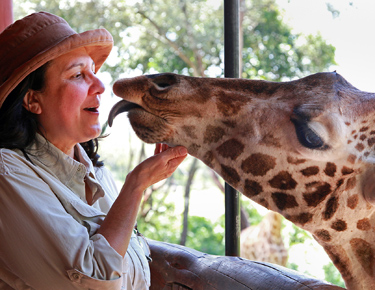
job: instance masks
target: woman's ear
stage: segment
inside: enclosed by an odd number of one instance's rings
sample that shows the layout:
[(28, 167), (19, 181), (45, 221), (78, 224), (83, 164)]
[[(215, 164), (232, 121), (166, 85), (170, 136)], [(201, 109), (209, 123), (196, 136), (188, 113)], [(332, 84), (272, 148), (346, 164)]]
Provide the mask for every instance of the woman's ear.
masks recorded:
[(23, 102), (23, 106), (24, 108), (32, 113), (37, 114), (41, 114), (42, 110), (42, 109), (40, 105), (38, 97), (38, 93), (36, 91), (29, 89), (24, 98)]

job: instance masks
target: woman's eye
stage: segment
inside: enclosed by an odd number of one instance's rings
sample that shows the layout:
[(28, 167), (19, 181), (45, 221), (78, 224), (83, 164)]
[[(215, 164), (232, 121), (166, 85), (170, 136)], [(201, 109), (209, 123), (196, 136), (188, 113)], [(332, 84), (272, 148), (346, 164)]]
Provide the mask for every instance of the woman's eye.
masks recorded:
[(309, 127), (307, 122), (305, 121), (298, 120), (292, 119), (293, 124), (294, 124), (298, 140), (303, 146), (308, 148), (311, 149), (326, 149), (327, 147), (322, 139)]
[(75, 74), (74, 74), (73, 78), (78, 78), (82, 77), (82, 73), (80, 72)]

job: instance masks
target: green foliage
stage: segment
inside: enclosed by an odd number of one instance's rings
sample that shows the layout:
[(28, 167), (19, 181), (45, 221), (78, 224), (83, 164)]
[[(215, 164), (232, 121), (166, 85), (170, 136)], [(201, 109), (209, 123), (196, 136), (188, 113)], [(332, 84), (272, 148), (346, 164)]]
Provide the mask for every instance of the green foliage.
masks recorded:
[(325, 42), (321, 35), (312, 35), (306, 36), (293, 34), (291, 28), (286, 25), (283, 21), (282, 14), (274, 0), (253, 0), (251, 1), (246, 1), (248, 9), (243, 21), (243, 40), (244, 44), (242, 56), (243, 58), (243, 70), (242, 77), (247, 78), (258, 78), (277, 81), (299, 77), (325, 70), (331, 65), (335, 64), (334, 57), (335, 48)]
[(221, 221), (214, 223), (210, 222), (207, 218), (196, 216), (189, 216), (188, 236), (187, 239), (186, 246), (197, 250), (206, 253), (216, 255), (225, 255), (224, 240), (224, 230), (223, 226), (224, 217), (222, 217)]
[(298, 271), (298, 265), (294, 263), (287, 263), (287, 267), (290, 269), (297, 271)]
[(254, 202), (249, 199), (242, 197), (241, 202), (242, 207), (244, 208), (248, 215), (248, 219), (249, 223), (251, 226), (259, 224), (262, 220), (263, 219), (263, 215), (259, 214), (258, 210), (254, 207)]
[[(156, 204), (160, 204), (160, 206), (155, 207), (154, 210), (150, 211), (147, 218), (138, 218), (138, 228), (141, 233), (148, 238), (159, 241), (177, 244), (179, 243), (180, 236), (181, 222), (181, 216), (175, 216), (175, 205), (170, 202), (165, 202), (165, 198), (164, 193), (160, 191), (154, 191), (152, 195), (152, 203)], [(162, 199), (164, 202), (160, 203), (158, 202)]]
[[(116, 47), (114, 51), (115, 59), (107, 62), (103, 69), (111, 73), (113, 79), (117, 79), (122, 73), (137, 69), (138, 73), (170, 72), (198, 76), (223, 76), (223, 6), (221, 2), (205, 1), (140, 0), (136, 1), (116, 0), (77, 0), (73, 1), (55, 0), (44, 1), (36, 0), (14, 0), (15, 19), (19, 18), (31, 12), (44, 10), (58, 15), (66, 19), (77, 32), (100, 27), (104, 27), (112, 33)], [(298, 77), (324, 70), (334, 63), (334, 47), (326, 43), (320, 35), (306, 37), (292, 33), (291, 29), (283, 22), (282, 13), (274, 0), (246, 0), (243, 9), (243, 74), (243, 78), (261, 78), (275, 81)]]
[(304, 241), (311, 239), (310, 235), (307, 232), (300, 228), (292, 224), (293, 231), (290, 235), (289, 237), (290, 239), (289, 246), (292, 246), (300, 243), (302, 244), (306, 242)]
[(323, 267), (325, 274), (325, 280), (331, 283), (341, 287), (345, 288), (345, 284), (341, 276), (341, 275), (331, 261), (329, 264), (323, 266)]

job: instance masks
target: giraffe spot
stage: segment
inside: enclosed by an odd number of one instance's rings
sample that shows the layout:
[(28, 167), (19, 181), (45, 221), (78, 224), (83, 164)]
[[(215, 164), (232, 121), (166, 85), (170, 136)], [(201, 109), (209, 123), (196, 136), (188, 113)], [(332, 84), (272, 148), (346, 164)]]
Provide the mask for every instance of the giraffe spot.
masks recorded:
[(207, 144), (216, 143), (225, 135), (225, 130), (221, 127), (217, 127), (210, 125), (208, 125), (204, 134), (204, 138), (203, 142)]
[(349, 122), (345, 122), (346, 127), (347, 126), (350, 126), (352, 124)]
[(359, 198), (357, 194), (354, 195), (349, 197), (347, 201), (347, 206), (352, 209), (355, 209), (357, 207), (359, 200)]
[(351, 263), (343, 247), (341, 246), (327, 246), (326, 244), (325, 249), (326, 251), (333, 263), (340, 272), (343, 278), (348, 280), (353, 279), (351, 272)]
[(328, 161), (324, 170), (324, 172), (327, 176), (334, 177), (335, 173), (337, 169), (336, 165), (333, 163), (329, 162)]
[(370, 154), (370, 152), (365, 152), (363, 155), (366, 157), (368, 157)]
[(354, 172), (355, 171), (351, 168), (349, 168), (345, 166), (344, 165), (341, 171), (343, 175), (348, 175)]
[(325, 206), (325, 209), (323, 213), (323, 218), (324, 220), (328, 220), (331, 219), (336, 212), (339, 206), (338, 201), (338, 197), (334, 196), (327, 201), (327, 202)]
[(259, 204), (266, 208), (269, 208), (269, 204), (267, 200), (263, 198), (259, 200)]
[(274, 202), (278, 208), (282, 211), (289, 208), (293, 208), (298, 206), (298, 204), (294, 196), (284, 193), (279, 192), (275, 192), (271, 195)]
[(206, 165), (212, 168), (213, 166), (214, 155), (212, 151), (208, 151), (203, 157), (202, 160)]
[(240, 177), (236, 170), (233, 168), (228, 166), (222, 165), (221, 164), (221, 169), (222, 177), (230, 184), (235, 187), (238, 183), (240, 181)]
[(341, 187), (341, 186), (344, 182), (344, 180), (343, 179), (339, 179), (336, 184), (336, 189), (340, 187)]
[(355, 147), (356, 150), (360, 152), (362, 152), (365, 148), (363, 144), (362, 143), (358, 143)]
[(298, 224), (302, 226), (306, 224), (307, 223), (311, 222), (313, 215), (310, 213), (302, 213), (298, 215), (286, 215), (285, 217), (293, 223)]
[(374, 135), (375, 134), (375, 130), (374, 130), (370, 132), (370, 135)]
[(193, 144), (188, 147), (188, 151), (190, 155), (197, 155), (197, 153), (201, 147), (201, 146), (197, 144)]
[(362, 127), (359, 132), (364, 132), (368, 130), (370, 128), (368, 127)]
[(373, 136), (371, 139), (370, 137), (367, 141), (369, 146), (372, 147), (375, 143), (375, 139)]
[(217, 103), (216, 103), (218, 110), (222, 115), (227, 116), (232, 116), (237, 114), (242, 108), (246, 104), (251, 102), (251, 100), (245, 96), (243, 95), (235, 95), (222, 93), (217, 95)]
[(331, 241), (331, 237), (330, 233), (326, 230), (322, 229), (324, 230), (319, 230), (315, 232), (315, 236), (320, 240), (324, 242), (328, 242)]
[(356, 155), (352, 154), (351, 153), (348, 157), (347, 161), (352, 164), (354, 164), (356, 160)]
[(275, 158), (271, 156), (260, 153), (255, 153), (243, 161), (241, 166), (242, 170), (246, 173), (250, 173), (255, 176), (264, 176), (269, 170), (273, 169), (276, 165)]
[(313, 166), (306, 168), (302, 170), (301, 171), (301, 172), (303, 175), (308, 177), (311, 176), (315, 175), (319, 173), (319, 167), (317, 166)]
[(189, 138), (194, 139), (198, 139), (197, 135), (195, 133), (196, 127), (194, 126), (183, 126), (182, 129)]
[(352, 140), (348, 140), (347, 143), (347, 144), (351, 144), (353, 141)]
[(286, 171), (281, 171), (274, 177), (269, 181), (270, 186), (277, 189), (286, 190), (294, 189), (296, 187), (297, 183), (292, 177), (292, 175)]
[(357, 223), (357, 227), (358, 229), (363, 231), (367, 231), (371, 230), (371, 224), (369, 219), (367, 218), (366, 218), (359, 220)]
[(222, 144), (217, 148), (217, 152), (222, 156), (225, 158), (229, 158), (233, 160), (236, 160), (238, 156), (240, 156), (244, 149), (244, 144), (239, 141), (235, 139), (230, 139)]
[(306, 160), (304, 159), (300, 159), (288, 156), (287, 159), (287, 161), (289, 164), (296, 165), (302, 164), (306, 162)]
[(262, 186), (257, 182), (252, 180), (246, 179), (245, 182), (244, 191), (244, 195), (250, 198), (256, 196), (260, 194), (263, 190)]
[(237, 122), (233, 120), (223, 120), (222, 123), (227, 127), (231, 128), (235, 128), (237, 126)]
[(367, 136), (363, 134), (364, 135), (361, 135), (359, 139), (362, 141), (364, 141), (367, 137)]
[(353, 138), (356, 139), (358, 138), (358, 135), (354, 135)]
[(341, 232), (346, 230), (347, 228), (347, 223), (345, 221), (341, 220), (337, 220), (332, 223), (331, 228), (337, 231)]
[[(209, 100), (212, 98), (212, 89), (203, 86), (199, 86), (199, 90), (200, 94), (199, 95), (195, 95), (191, 100), (195, 102), (203, 105), (204, 104)], [(192, 84), (191, 82), (187, 80), (190, 84), (192, 87), (196, 86), (196, 83)]]
[(351, 247), (354, 252), (356, 257), (361, 265), (363, 269), (368, 275), (373, 276), (374, 276), (374, 269), (373, 269), (375, 261), (374, 251), (370, 243), (369, 243), (362, 239), (358, 238), (353, 238), (350, 242)]
[(345, 190), (350, 190), (354, 188), (355, 188), (356, 184), (356, 177), (354, 177), (356, 176), (352, 177), (347, 180)]
[(358, 131), (354, 130), (350, 133), (353, 135), (357, 133), (357, 132)]
[(266, 134), (260, 142), (260, 144), (270, 147), (282, 148), (281, 147), (281, 145), (279, 139), (275, 138), (274, 136), (270, 134)]
[(319, 204), (325, 199), (327, 195), (331, 193), (331, 185), (325, 182), (312, 182), (305, 185), (306, 187), (307, 192), (303, 194), (304, 200), (306, 201), (307, 205), (311, 207), (315, 207)]

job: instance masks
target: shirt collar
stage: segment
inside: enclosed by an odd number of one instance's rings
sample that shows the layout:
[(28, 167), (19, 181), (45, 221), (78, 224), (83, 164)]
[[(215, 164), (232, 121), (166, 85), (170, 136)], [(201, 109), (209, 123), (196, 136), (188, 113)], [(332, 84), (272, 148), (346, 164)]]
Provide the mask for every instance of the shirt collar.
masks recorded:
[(82, 200), (86, 201), (85, 194), (85, 180), (86, 180), (93, 194), (93, 202), (104, 196), (104, 191), (96, 178), (93, 164), (80, 144), (77, 144), (74, 149), (75, 156), (77, 160), (75, 160), (56, 147), (41, 135), (37, 134), (35, 140), (27, 150), (33, 163), (38, 166), (41, 167), (53, 175), (74, 192), (79, 195)]

